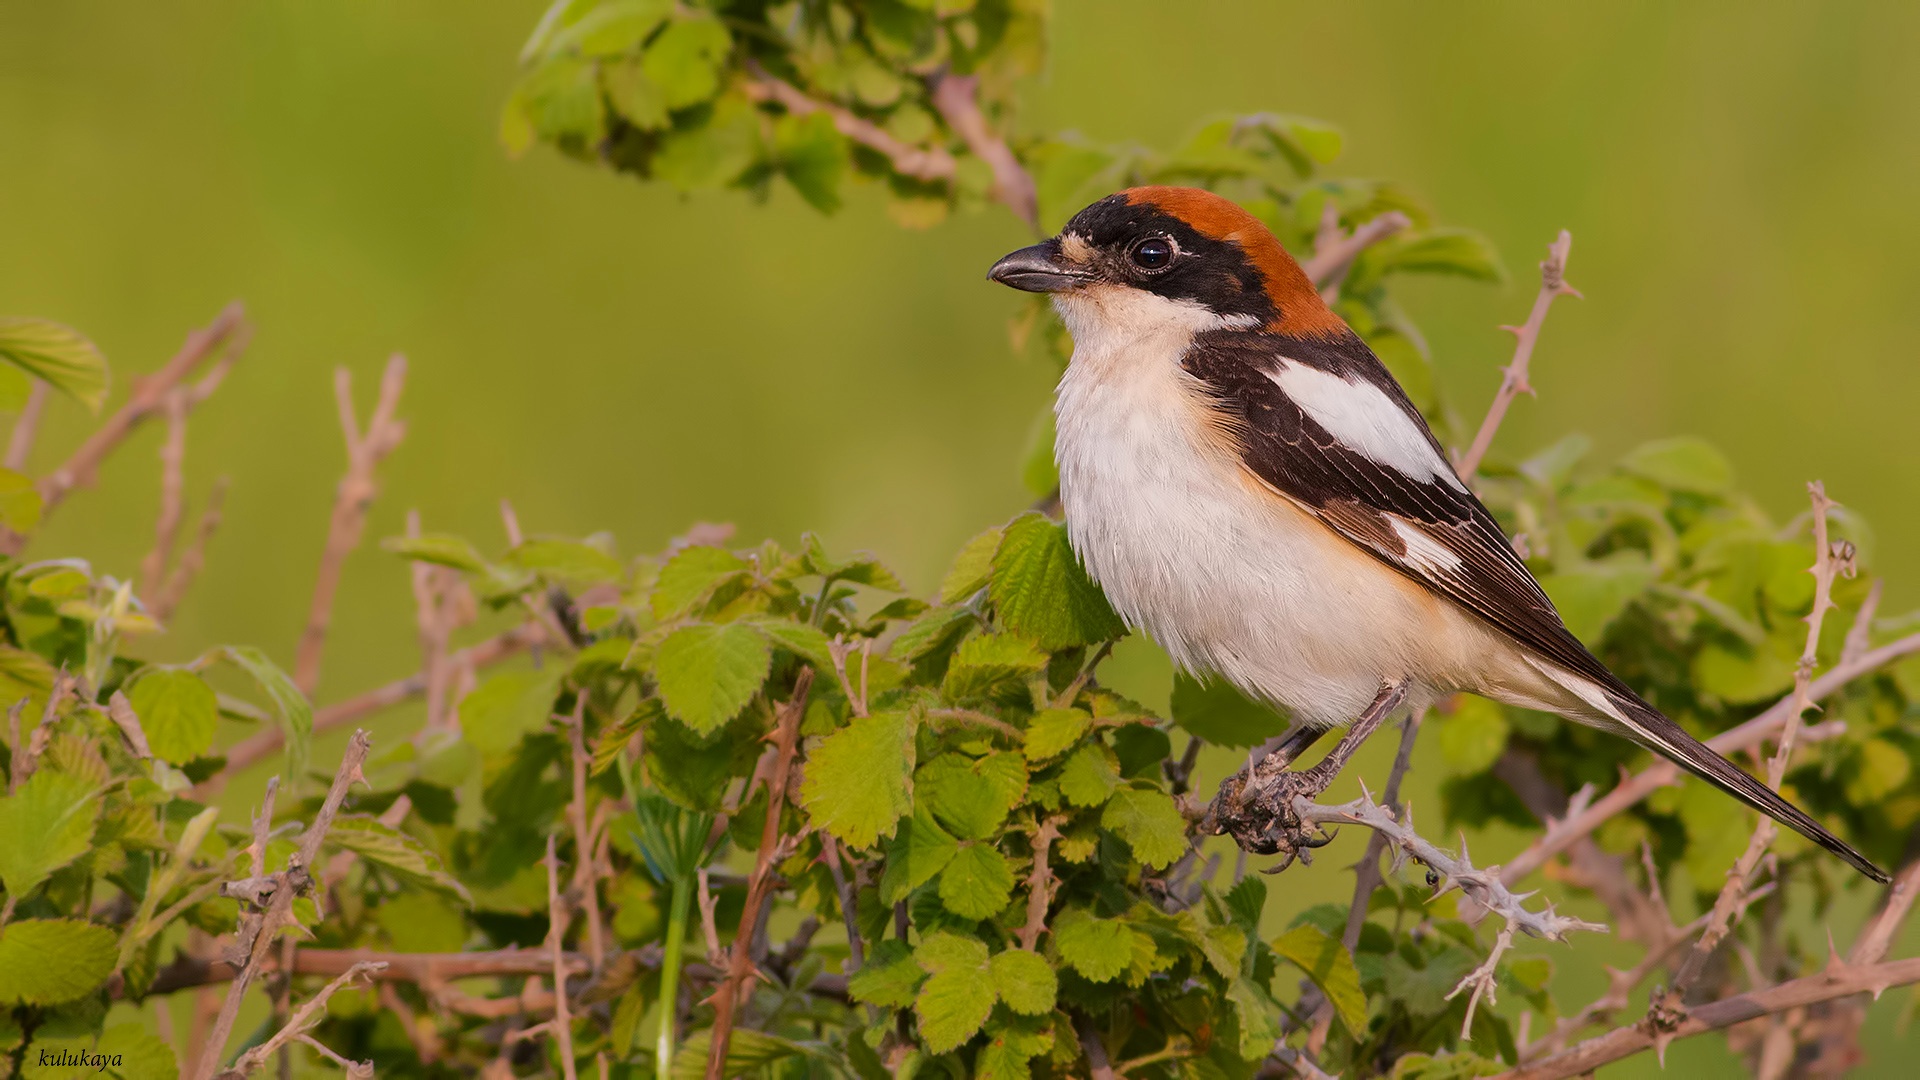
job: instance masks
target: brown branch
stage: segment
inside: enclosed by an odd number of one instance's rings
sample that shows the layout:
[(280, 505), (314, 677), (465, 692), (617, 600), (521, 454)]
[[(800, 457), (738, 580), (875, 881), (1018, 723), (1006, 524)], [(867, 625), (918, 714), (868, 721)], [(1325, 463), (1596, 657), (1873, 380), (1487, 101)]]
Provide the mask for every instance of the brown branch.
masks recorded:
[(1120, 1080), (1119, 1075), (1111, 1064), (1106, 1048), (1090, 1019), (1081, 1017), (1074, 1023), (1079, 1042), (1088, 1061), (1090, 1080)]
[(149, 612), (155, 619), (164, 622), (170, 618), (203, 568), (208, 543), (222, 521), (222, 512), (228, 481), (222, 477), (211, 488), (195, 534), (158, 591), (157, 595), (149, 598)]
[(830, 834), (823, 831), (820, 835), (824, 860), (829, 868), (841, 909), (849, 946), (850, 962), (845, 972), (850, 976), (864, 966), (863, 942), (857, 926), (857, 914), (854, 890), (845, 871), (837, 840)]
[(1471, 478), (1483, 460), (1513, 399), (1520, 393), (1534, 393), (1528, 381), (1530, 360), (1552, 301), (1562, 295), (1581, 296), (1578, 291), (1564, 281), (1564, 275), (1571, 242), (1570, 232), (1563, 229), (1549, 249), (1549, 257), (1540, 264), (1542, 284), (1526, 322), (1518, 327), (1501, 327), (1517, 335), (1512, 362), (1504, 369), (1502, 382), (1469, 448), (1460, 460), (1458, 470), (1462, 478)]
[(947, 124), (965, 142), (972, 153), (987, 163), (993, 175), (992, 196), (1011, 210), (1035, 232), (1039, 231), (1036, 183), (1005, 141), (991, 126), (980, 107), (978, 96), (979, 76), (943, 72), (932, 79), (931, 102)]
[(1920, 957), (1863, 966), (1835, 962), (1822, 972), (1759, 990), (1700, 1005), (1670, 1031), (1656, 1032), (1644, 1024), (1629, 1025), (1581, 1043), (1558, 1055), (1500, 1074), (1499, 1080), (1556, 1080), (1586, 1075), (1599, 1067), (1676, 1039), (1704, 1033), (1804, 1006), (1865, 993), (1879, 994), (1890, 988), (1920, 982)]
[(558, 1052), (565, 1080), (577, 1080), (566, 979), (566, 957), (562, 947), (568, 920), (566, 909), (562, 903), (558, 883), (560, 867), (554, 835), (547, 836), (545, 861), (550, 921), (547, 945), (554, 997), (555, 1015), (549, 1026), (558, 1044)]
[(770, 898), (774, 879), (774, 856), (780, 844), (780, 825), (787, 787), (795, 763), (799, 730), (814, 676), (812, 667), (801, 669), (789, 700), (779, 710), (774, 733), (775, 767), (767, 779), (768, 799), (766, 817), (754, 870), (749, 880), (741, 921), (733, 941), (729, 968), (714, 995), (715, 1021), (712, 1029), (707, 1073), (710, 1080), (721, 1077), (738, 1004), (748, 979), (755, 974), (751, 956), (763, 907)]
[(167, 435), (159, 454), (162, 466), (161, 503), (156, 522), (154, 547), (142, 561), (139, 572), (138, 595), (154, 598), (159, 591), (184, 519), (184, 478), (183, 473), (189, 392), (185, 387), (177, 387), (166, 396)]
[(237, 302), (228, 305), (207, 327), (190, 333), (181, 349), (158, 371), (135, 382), (132, 397), (70, 456), (66, 462), (42, 480), (40, 486), (45, 512), (51, 512), (73, 489), (93, 483), (99, 466), (143, 421), (162, 408), (169, 393), (224, 346), (228, 349), (223, 364), (231, 364), (244, 349), (249, 334), (242, 306)]
[(265, 1042), (249, 1049), (238, 1058), (232, 1067), (219, 1074), (221, 1080), (242, 1080), (263, 1065), (270, 1056), (291, 1041), (302, 1041), (324, 1053), (347, 1068), (349, 1076), (372, 1076), (372, 1062), (349, 1063), (307, 1035), (323, 1019), (327, 1002), (334, 993), (363, 978), (369, 982), (382, 965), (376, 962), (357, 964), (333, 980), (297, 1010), (280, 1030)]
[[(1815, 587), (1803, 651), (1796, 666), (1791, 703), (1775, 753), (1768, 764), (1767, 784), (1778, 792), (1788, 766), (1804, 714), (1815, 706), (1810, 691), (1822, 626), (1827, 612), (1832, 609), (1831, 590), (1836, 576), (1852, 572), (1852, 546), (1839, 556), (1829, 542), (1828, 512), (1834, 505), (1818, 481), (1809, 484), (1815, 557), (1812, 569)], [(1745, 907), (1741, 901), (1778, 831), (1774, 819), (1762, 814), (1745, 851), (1728, 873), (1705, 928), (1650, 1015), (1661, 1017), (1680, 1016), (1686, 993), (1705, 971), (1708, 960), (1731, 929), (1735, 913)]]
[(568, 814), (575, 837), (576, 861), (571, 889), (579, 896), (587, 926), (588, 950), (596, 972), (603, 967), (606, 957), (605, 930), (597, 893), (599, 874), (595, 853), (594, 831), (588, 814), (587, 797), (587, 775), (592, 760), (585, 747), (584, 730), (585, 690), (576, 694), (576, 708), (565, 726), (570, 738), (572, 797), (568, 806)]
[[(1628, 779), (1578, 813), (1557, 824), (1502, 869), (1501, 879), (1510, 885), (1520, 881), (1582, 837), (1589, 835), (1606, 821), (1662, 787), (1678, 781), (1681, 769), (1663, 759)], [(1865, 653), (1851, 662), (1843, 662), (1809, 684), (1808, 695), (1815, 702), (1832, 694), (1858, 678), (1906, 656), (1920, 652), (1920, 632)], [(1723, 755), (1760, 745), (1785, 723), (1796, 698), (1792, 694), (1767, 710), (1732, 729), (1705, 741), (1709, 748)]]
[[(314, 717), (313, 732), (315, 736), (425, 693), (428, 684), (425, 672), (420, 672), (317, 710)], [(485, 667), (509, 658), (544, 639), (542, 632), (537, 626), (523, 625), (454, 653), (450, 660), (451, 664)], [(226, 777), (279, 752), (284, 743), (284, 733), (277, 729), (263, 731), (238, 743), (227, 752), (227, 764), (220, 773), (193, 789), (192, 797), (202, 799), (219, 790)]]
[(821, 112), (828, 116), (836, 129), (847, 138), (888, 158), (893, 169), (903, 175), (926, 181), (950, 180), (956, 172), (956, 162), (946, 150), (938, 146), (920, 147), (899, 140), (879, 126), (838, 105), (813, 98), (794, 86), (766, 71), (757, 63), (749, 61), (747, 69), (751, 78), (742, 85), (748, 97), (759, 102), (773, 102), (799, 117)]
[(1050, 816), (1041, 822), (1032, 840), (1033, 860), (1027, 883), (1029, 895), (1026, 921), (1018, 935), (1021, 948), (1030, 952), (1035, 951), (1041, 934), (1045, 932), (1047, 915), (1054, 889), (1054, 884), (1049, 865), (1050, 847), (1059, 836), (1059, 820)]
[(1350, 234), (1340, 235), (1336, 224), (1332, 230), (1323, 230), (1321, 235), (1330, 241), (1324, 244), (1316, 242), (1315, 253), (1301, 264), (1303, 270), (1316, 287), (1327, 287), (1343, 274), (1361, 252), (1396, 232), (1411, 227), (1412, 221), (1400, 211), (1387, 211), (1361, 224)]
[(405, 380), (406, 360), (397, 353), (387, 362), (376, 403), (363, 435), (353, 406), (350, 371), (342, 366), (335, 371), (335, 396), (348, 454), (348, 469), (339, 482), (307, 620), (296, 653), (293, 680), (310, 697), (318, 685), (327, 629), (331, 620), (333, 603), (346, 558), (361, 540), (368, 510), (378, 490), (374, 469), (404, 438), (404, 425), (393, 416)]
[(17, 473), (24, 470), (37, 434), (38, 428), (50, 391), (49, 384), (35, 378), (32, 383), (28, 398), (11, 431), (4, 459), (4, 467)]
[(298, 924), (292, 908), (297, 896), (311, 895), (319, 899), (311, 871), (323, 840), (352, 783), (365, 783), (362, 767), (370, 747), (370, 736), (362, 729), (352, 737), (330, 788), (318, 812), (283, 869), (269, 874), (264, 866), (277, 781), (270, 781), (261, 812), (255, 817), (251, 878), (229, 884), (222, 892), (243, 902), (234, 958), (241, 961), (206, 1043), (194, 1075), (206, 1080), (215, 1076), (248, 986), (265, 967), (278, 938), (285, 929)]

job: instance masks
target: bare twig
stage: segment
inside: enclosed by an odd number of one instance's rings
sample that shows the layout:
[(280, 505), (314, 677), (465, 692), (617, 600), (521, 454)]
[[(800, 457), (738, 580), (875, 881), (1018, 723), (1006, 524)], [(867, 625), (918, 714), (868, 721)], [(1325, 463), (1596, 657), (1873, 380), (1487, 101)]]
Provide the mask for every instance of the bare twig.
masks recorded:
[(1075, 1028), (1079, 1042), (1088, 1061), (1090, 1080), (1119, 1080), (1119, 1075), (1111, 1064), (1106, 1048), (1091, 1020), (1083, 1016), (1076, 1019)]
[(588, 951), (597, 973), (606, 960), (605, 931), (598, 896), (599, 868), (594, 854), (595, 838), (588, 815), (587, 796), (587, 776), (591, 760), (584, 743), (584, 715), (586, 695), (583, 690), (576, 697), (576, 708), (566, 724), (571, 746), (571, 775), (573, 795), (568, 807), (570, 823), (575, 835), (576, 857), (572, 889), (578, 895), (587, 924)]
[(566, 962), (563, 944), (568, 919), (565, 907), (562, 903), (558, 883), (560, 867), (554, 835), (548, 834), (545, 859), (550, 923), (547, 942), (553, 986), (555, 1015), (549, 1026), (558, 1044), (559, 1057), (566, 1080), (577, 1080), (568, 997)]
[(186, 423), (189, 401), (187, 387), (177, 387), (166, 396), (167, 435), (160, 451), (162, 468), (161, 503), (156, 522), (155, 546), (142, 561), (139, 574), (139, 595), (153, 598), (159, 591), (184, 518), (184, 474)]
[(348, 455), (348, 468), (338, 486), (306, 624), (296, 652), (293, 681), (310, 696), (318, 685), (322, 657), (336, 591), (347, 556), (360, 543), (368, 510), (378, 490), (375, 472), (378, 463), (396, 448), (404, 435), (404, 424), (394, 417), (405, 378), (406, 360), (397, 353), (386, 364), (377, 401), (363, 433), (358, 422), (352, 398), (351, 374), (344, 366), (335, 370), (335, 397)]
[(857, 926), (857, 915), (854, 890), (845, 871), (837, 840), (823, 830), (820, 834), (823, 856), (834, 883), (849, 944), (850, 962), (845, 972), (850, 976), (864, 966), (863, 942)]
[(1302, 269), (1317, 287), (1333, 287), (1361, 252), (1396, 232), (1412, 226), (1411, 220), (1400, 211), (1386, 211), (1359, 225), (1351, 234), (1339, 235), (1336, 215), (1335, 228), (1322, 234), (1329, 242), (1324, 244), (1316, 242), (1315, 253), (1302, 263)]
[[(1606, 821), (1662, 787), (1679, 780), (1680, 768), (1663, 759), (1623, 782), (1589, 806), (1554, 826), (1502, 869), (1502, 878), (1508, 885), (1516, 884), (1583, 836), (1587, 836)], [(1836, 692), (1849, 683), (1906, 656), (1920, 653), (1920, 632), (1871, 650), (1850, 662), (1843, 662), (1809, 684), (1807, 696), (1815, 702)], [(1758, 746), (1785, 724), (1798, 694), (1786, 698), (1759, 715), (1705, 742), (1707, 747), (1723, 755)]]
[[(1829, 544), (1828, 513), (1833, 505), (1819, 481), (1808, 484), (1816, 560), (1811, 570), (1816, 582), (1812, 607), (1805, 619), (1808, 628), (1801, 656), (1796, 667), (1790, 706), (1775, 753), (1768, 763), (1767, 786), (1778, 791), (1787, 770), (1803, 716), (1814, 707), (1811, 684), (1824, 617), (1834, 606), (1831, 599), (1832, 584), (1839, 575), (1852, 573), (1852, 545), (1839, 552)], [(1713, 907), (1710, 920), (1650, 1015), (1665, 1018), (1679, 1016), (1687, 990), (1702, 975), (1713, 952), (1730, 931), (1734, 915), (1744, 907), (1742, 900), (1778, 830), (1772, 817), (1761, 815), (1747, 848), (1729, 873)]]
[(1878, 995), (1887, 989), (1920, 981), (1920, 957), (1864, 966), (1831, 962), (1825, 971), (1763, 989), (1697, 1006), (1671, 1030), (1657, 1032), (1642, 1023), (1626, 1026), (1584, 1042), (1564, 1052), (1500, 1075), (1499, 1080), (1557, 1080), (1586, 1075), (1599, 1067), (1676, 1039), (1720, 1029), (1794, 1008), (1864, 993)]
[[(1373, 894), (1384, 879), (1379, 866), (1379, 858), (1389, 843), (1384, 834), (1375, 832), (1370, 835), (1366, 852), (1355, 868), (1356, 876), (1354, 896), (1351, 902), (1343, 939), (1350, 952), (1356, 950)], [(1410, 713), (1402, 723), (1401, 741), (1383, 793), (1383, 805), (1392, 813), (1399, 813), (1401, 784), (1410, 768), (1412, 754), (1424, 715), (1424, 710)], [(1324, 1008), (1330, 1016), (1332, 1006), (1328, 1003)]]
[(221, 1080), (239, 1080), (250, 1075), (277, 1051), (292, 1041), (301, 1041), (318, 1050), (348, 1070), (349, 1076), (355, 1076), (355, 1068), (363, 1070), (356, 1075), (372, 1077), (371, 1062), (352, 1063), (345, 1060), (309, 1037), (308, 1033), (323, 1019), (327, 1002), (336, 992), (362, 979), (371, 984), (373, 976), (385, 966), (378, 962), (364, 962), (355, 965), (334, 979), (292, 1014), (285, 1026), (266, 1041), (242, 1053), (232, 1067), (219, 1074)]
[(4, 459), (4, 467), (17, 473), (24, 470), (37, 434), (38, 427), (50, 390), (46, 382), (35, 379), (32, 384), (28, 398), (11, 431)]
[(1562, 230), (1554, 243), (1550, 245), (1548, 258), (1540, 264), (1542, 284), (1526, 322), (1518, 327), (1501, 327), (1517, 335), (1512, 362), (1504, 370), (1501, 385), (1469, 448), (1460, 460), (1458, 470), (1462, 477), (1471, 478), (1484, 458), (1512, 400), (1520, 393), (1534, 393), (1528, 380), (1530, 360), (1552, 301), (1562, 295), (1581, 296), (1578, 291), (1564, 281), (1564, 275), (1571, 242), (1570, 231)]
[(1055, 884), (1048, 864), (1052, 842), (1059, 837), (1059, 820), (1050, 816), (1041, 821), (1031, 841), (1033, 854), (1032, 865), (1027, 882), (1029, 895), (1026, 921), (1018, 934), (1021, 948), (1030, 952), (1035, 951), (1040, 937), (1046, 930), (1046, 921)]
[(721, 1077), (739, 999), (744, 995), (747, 980), (754, 975), (752, 953), (763, 906), (770, 899), (774, 880), (774, 858), (781, 845), (780, 826), (785, 797), (798, 746), (798, 732), (813, 680), (813, 668), (801, 668), (790, 699), (779, 708), (774, 734), (775, 766), (767, 780), (768, 808), (754, 871), (749, 879), (741, 923), (734, 938), (728, 971), (714, 995), (715, 1021), (712, 1029), (708, 1065), (708, 1076)]
[(1039, 230), (1036, 184), (1005, 141), (993, 128), (981, 110), (978, 97), (979, 80), (977, 75), (959, 75), (949, 71), (932, 77), (931, 102), (948, 126), (965, 142), (972, 153), (988, 164), (993, 176), (992, 196), (1009, 208), (1034, 231)]
[[(426, 681), (426, 731), (443, 727), (448, 719), (447, 697), (452, 668), (447, 662), (448, 642), (453, 629), (451, 617), (444, 602), (443, 569), (424, 560), (414, 560), (411, 564), (410, 575), (416, 610), (416, 626), (422, 652), (422, 674)], [(417, 538), (420, 534), (420, 517), (417, 510), (408, 510), (405, 528), (407, 538)]]
[(229, 304), (209, 326), (190, 334), (180, 350), (160, 370), (135, 382), (132, 397), (70, 456), (66, 462), (41, 481), (40, 488), (46, 511), (51, 512), (74, 488), (91, 484), (102, 461), (132, 433), (143, 421), (162, 407), (169, 393), (223, 347), (228, 349), (222, 365), (231, 364), (244, 348), (248, 334), (240, 303)]
[(1865, 654), (1870, 649), (1872, 625), (1882, 598), (1884, 580), (1876, 578), (1871, 585), (1868, 593), (1857, 612), (1844, 641), (1841, 656), (1842, 662), (1850, 662)]
[(155, 595), (149, 598), (149, 613), (162, 623), (169, 619), (204, 566), (207, 545), (221, 522), (224, 499), (228, 483), (224, 477), (214, 483), (209, 492), (206, 505), (193, 538)]
[(229, 884), (222, 893), (242, 900), (243, 908), (234, 958), (240, 963), (204, 1048), (195, 1075), (203, 1079), (214, 1077), (248, 986), (261, 971), (282, 931), (298, 924), (292, 908), (297, 896), (314, 895), (316, 882), (310, 874), (320, 847), (353, 782), (365, 783), (362, 767), (370, 747), (370, 736), (364, 730), (354, 733), (324, 801), (284, 869), (268, 874), (264, 867), (276, 782), (270, 782), (261, 813), (255, 817), (251, 878)]
[(747, 68), (750, 78), (744, 85), (745, 92), (752, 100), (776, 103), (798, 117), (821, 112), (830, 118), (836, 130), (849, 139), (888, 158), (894, 170), (903, 175), (926, 181), (948, 180), (955, 174), (956, 164), (950, 153), (938, 146), (917, 146), (901, 141), (877, 125), (836, 104), (817, 100), (750, 61)]

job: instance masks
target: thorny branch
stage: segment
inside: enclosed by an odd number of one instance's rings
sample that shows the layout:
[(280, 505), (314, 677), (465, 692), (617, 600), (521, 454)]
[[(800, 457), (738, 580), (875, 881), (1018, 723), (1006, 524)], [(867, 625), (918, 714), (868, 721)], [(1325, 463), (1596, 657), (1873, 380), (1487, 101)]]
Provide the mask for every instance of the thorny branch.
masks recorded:
[(385, 965), (379, 962), (361, 962), (339, 975), (293, 1013), (286, 1025), (265, 1042), (249, 1049), (236, 1060), (233, 1066), (219, 1074), (219, 1080), (242, 1080), (253, 1073), (277, 1051), (292, 1041), (304, 1042), (342, 1066), (349, 1080), (369, 1080), (374, 1075), (372, 1062), (349, 1062), (315, 1041), (307, 1034), (323, 1019), (327, 1002), (334, 993), (363, 979), (369, 982)]
[(727, 974), (714, 994), (715, 1021), (712, 1029), (708, 1062), (708, 1077), (721, 1076), (738, 1004), (754, 971), (752, 951), (764, 905), (774, 885), (774, 859), (780, 844), (780, 822), (798, 745), (798, 734), (813, 681), (813, 668), (801, 668), (790, 699), (780, 707), (773, 735), (775, 760), (772, 773), (767, 777), (767, 812), (754, 872), (750, 876), (740, 925), (734, 939)]
[(935, 76), (932, 82), (931, 102), (948, 126), (965, 142), (972, 153), (988, 164), (993, 176), (992, 196), (1009, 208), (1036, 233), (1039, 229), (1036, 184), (1005, 141), (993, 128), (980, 108), (978, 93), (979, 79), (977, 75), (960, 75), (949, 71)]
[(1530, 361), (1549, 308), (1555, 298), (1564, 295), (1579, 297), (1580, 293), (1565, 281), (1564, 276), (1571, 243), (1570, 231), (1562, 230), (1554, 243), (1550, 245), (1548, 258), (1540, 264), (1542, 284), (1526, 322), (1518, 327), (1502, 327), (1515, 334), (1517, 340), (1512, 361), (1504, 370), (1502, 382), (1481, 425), (1467, 451), (1460, 459), (1458, 470), (1463, 478), (1471, 478), (1484, 458), (1512, 400), (1522, 392), (1531, 394), (1533, 390), (1528, 380)]
[(310, 696), (318, 685), (321, 663), (335, 595), (347, 556), (360, 542), (368, 510), (378, 490), (374, 469), (403, 439), (405, 427), (394, 415), (405, 380), (406, 360), (397, 353), (386, 364), (376, 404), (363, 433), (352, 400), (351, 372), (344, 367), (335, 369), (335, 397), (348, 455), (348, 467), (338, 486), (306, 624), (297, 648), (293, 675), (295, 683)]
[(1326, 211), (1330, 222), (1324, 221), (1313, 255), (1302, 263), (1302, 270), (1317, 287), (1337, 292), (1338, 285), (1355, 258), (1367, 248), (1393, 234), (1411, 226), (1411, 220), (1400, 211), (1389, 211), (1378, 215), (1359, 225), (1349, 234), (1342, 234), (1337, 225), (1337, 212), (1330, 202)]

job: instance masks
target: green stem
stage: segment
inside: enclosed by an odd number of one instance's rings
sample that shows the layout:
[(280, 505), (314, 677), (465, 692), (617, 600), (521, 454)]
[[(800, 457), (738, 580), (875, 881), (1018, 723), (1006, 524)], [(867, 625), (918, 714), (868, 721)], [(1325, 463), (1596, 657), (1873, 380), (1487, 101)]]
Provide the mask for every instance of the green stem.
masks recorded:
[(660, 1022), (656, 1048), (656, 1077), (664, 1079), (668, 1075), (674, 1053), (675, 1025), (678, 997), (678, 984), (692, 896), (692, 875), (682, 875), (674, 881), (661, 970)]

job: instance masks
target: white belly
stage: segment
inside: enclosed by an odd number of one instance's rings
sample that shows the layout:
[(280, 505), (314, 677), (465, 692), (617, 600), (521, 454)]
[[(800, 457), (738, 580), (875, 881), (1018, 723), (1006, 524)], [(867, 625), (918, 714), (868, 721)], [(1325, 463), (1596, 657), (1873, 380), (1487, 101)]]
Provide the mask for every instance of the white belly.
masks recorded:
[(1061, 496), (1071, 543), (1128, 624), (1145, 629), (1184, 669), (1219, 673), (1248, 693), (1288, 707), (1299, 720), (1320, 725), (1344, 724), (1365, 709), (1386, 679), (1411, 678), (1416, 702), (1459, 683), (1472, 666), (1473, 650), (1490, 647), (1490, 634), (1476, 620), (1399, 576), (1304, 512), (1261, 486), (1207, 430), (1193, 379), (1177, 366), (1178, 343), (1131, 341), (1119, 349), (1090, 351), (1084, 338), (1056, 396)]

